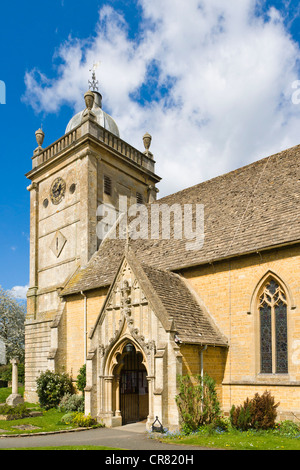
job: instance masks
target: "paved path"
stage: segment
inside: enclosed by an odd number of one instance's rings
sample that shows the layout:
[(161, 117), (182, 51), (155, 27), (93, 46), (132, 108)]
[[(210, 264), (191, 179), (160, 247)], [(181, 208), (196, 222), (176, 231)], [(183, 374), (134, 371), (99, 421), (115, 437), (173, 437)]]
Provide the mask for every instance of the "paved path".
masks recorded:
[(129, 450), (145, 450), (162, 451), (175, 450), (179, 451), (194, 450), (210, 450), (205, 448), (190, 446), (182, 446), (171, 444), (170, 445), (161, 443), (155, 439), (151, 439), (145, 431), (145, 425), (138, 422), (137, 424), (129, 425), (111, 429), (107, 428), (100, 428), (82, 431), (41, 435), (33, 435), (26, 437), (4, 437), (0, 438), (0, 449), (17, 448), (24, 448), (56, 446), (99, 445)]

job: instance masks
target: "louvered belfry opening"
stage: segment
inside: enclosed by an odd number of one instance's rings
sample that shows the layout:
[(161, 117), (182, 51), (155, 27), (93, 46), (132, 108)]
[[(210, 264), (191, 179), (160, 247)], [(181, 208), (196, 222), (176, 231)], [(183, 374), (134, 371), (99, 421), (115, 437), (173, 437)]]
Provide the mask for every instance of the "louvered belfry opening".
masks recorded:
[(141, 353), (136, 351), (134, 347), (130, 342), (124, 348), (122, 360), (123, 364), (120, 376), (120, 409), (122, 417), (122, 425), (145, 420), (148, 415), (148, 389), (147, 372), (145, 367), (142, 363), (143, 358)]

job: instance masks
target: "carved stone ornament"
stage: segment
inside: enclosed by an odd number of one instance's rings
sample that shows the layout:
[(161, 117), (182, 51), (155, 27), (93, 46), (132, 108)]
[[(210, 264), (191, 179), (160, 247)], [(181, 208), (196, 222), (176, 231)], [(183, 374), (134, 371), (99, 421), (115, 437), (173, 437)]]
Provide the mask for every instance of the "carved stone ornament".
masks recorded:
[(38, 129), (35, 133), (36, 138), (38, 145), (38, 146), (40, 149), (43, 144), (44, 139), (45, 135), (42, 129)]
[(144, 146), (146, 151), (150, 151), (149, 150), (151, 144), (152, 138), (150, 134), (148, 133), (146, 133), (143, 137)]
[(89, 90), (84, 95), (84, 96), (86, 107), (90, 112), (94, 104), (95, 97), (93, 92)]
[(122, 287), (121, 292), (122, 296), (121, 305), (121, 310), (125, 318), (130, 332), (132, 336), (142, 348), (148, 356), (152, 350), (155, 350), (155, 342), (153, 341), (146, 342), (144, 336), (139, 333), (139, 329), (134, 325), (134, 320), (131, 315), (132, 314), (131, 295), (131, 291), (132, 289), (127, 280), (125, 280)]
[(143, 141), (145, 149), (144, 154), (149, 157), (152, 158), (153, 156), (149, 149), (151, 145), (152, 137), (149, 133), (146, 133), (143, 137)]
[(51, 243), (50, 248), (54, 254), (57, 258), (59, 257), (65, 245), (67, 240), (62, 234), (60, 231), (57, 231)]

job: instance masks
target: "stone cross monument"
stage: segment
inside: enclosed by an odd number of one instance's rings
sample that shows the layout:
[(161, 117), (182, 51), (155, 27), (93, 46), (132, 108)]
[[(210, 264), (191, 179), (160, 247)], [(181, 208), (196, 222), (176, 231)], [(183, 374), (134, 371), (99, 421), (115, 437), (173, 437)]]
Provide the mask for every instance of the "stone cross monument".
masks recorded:
[(18, 361), (17, 359), (13, 359), (10, 361), (12, 365), (12, 394), (7, 398), (6, 403), (9, 405), (14, 406), (24, 402), (24, 401), (23, 397), (19, 394), (18, 393)]

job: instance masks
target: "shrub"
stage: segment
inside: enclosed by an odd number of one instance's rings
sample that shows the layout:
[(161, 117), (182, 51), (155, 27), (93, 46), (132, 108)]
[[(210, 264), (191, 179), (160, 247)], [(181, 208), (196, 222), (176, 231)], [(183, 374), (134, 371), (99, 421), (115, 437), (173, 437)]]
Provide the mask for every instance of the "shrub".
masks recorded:
[(230, 418), (232, 426), (243, 431), (247, 430), (252, 427), (252, 423), (251, 406), (249, 399), (247, 398), (243, 405), (238, 406), (237, 408), (233, 405), (230, 412)]
[(275, 400), (269, 391), (265, 391), (263, 395), (256, 394), (252, 401), (253, 405), (253, 411), (252, 409), (253, 417), (253, 424), (256, 429), (267, 429), (274, 428), (275, 426), (277, 414), (277, 410), (279, 403), (275, 404)]
[(52, 372), (48, 370), (48, 371), (41, 373), (37, 380), (37, 392), (39, 400), (40, 406), (46, 409), (54, 408), (58, 406), (63, 396), (69, 393), (70, 394), (74, 393), (72, 382), (70, 378), (67, 374), (61, 374)]
[(0, 406), (0, 415), (6, 415), (14, 419), (20, 419), (30, 415), (27, 408), (25, 404), (20, 404), (15, 406), (11, 406), (7, 404), (3, 404), (5, 405)]
[(287, 437), (296, 437), (300, 436), (300, 425), (290, 420), (286, 420), (281, 422), (276, 425), (276, 430), (278, 433)]
[(185, 433), (195, 432), (200, 426), (212, 423), (220, 417), (220, 405), (217, 396), (214, 380), (206, 374), (203, 378), (199, 375), (193, 377), (187, 376), (178, 376), (179, 388), (179, 394), (175, 397), (182, 423), (182, 428)]
[(233, 405), (230, 412), (231, 425), (238, 429), (247, 430), (251, 428), (256, 429), (270, 429), (274, 428), (277, 415), (277, 408), (279, 403), (275, 404), (275, 401), (270, 392), (265, 391), (263, 395), (256, 394), (252, 400), (246, 399), (243, 405), (236, 407)]
[(78, 390), (82, 392), (83, 393), (86, 386), (86, 366), (85, 364), (80, 368), (79, 373), (77, 377), (77, 386)]
[(220, 416), (221, 417), (217, 417), (212, 424), (213, 428), (214, 429), (219, 432), (228, 432), (230, 428), (230, 421), (228, 417), (224, 417)]
[(76, 413), (72, 412), (68, 412), (70, 413), (66, 413), (61, 419), (61, 422), (65, 424), (71, 424)]
[(83, 397), (75, 394), (71, 394), (69, 393), (65, 395), (64, 395), (59, 404), (58, 409), (61, 411), (65, 411), (66, 413), (71, 412), (79, 411), (80, 412), (84, 412), (84, 401)]
[(80, 427), (91, 427), (97, 425), (97, 421), (96, 420), (92, 418), (90, 414), (86, 416), (82, 413), (78, 412), (73, 416), (72, 423), (73, 423)]

